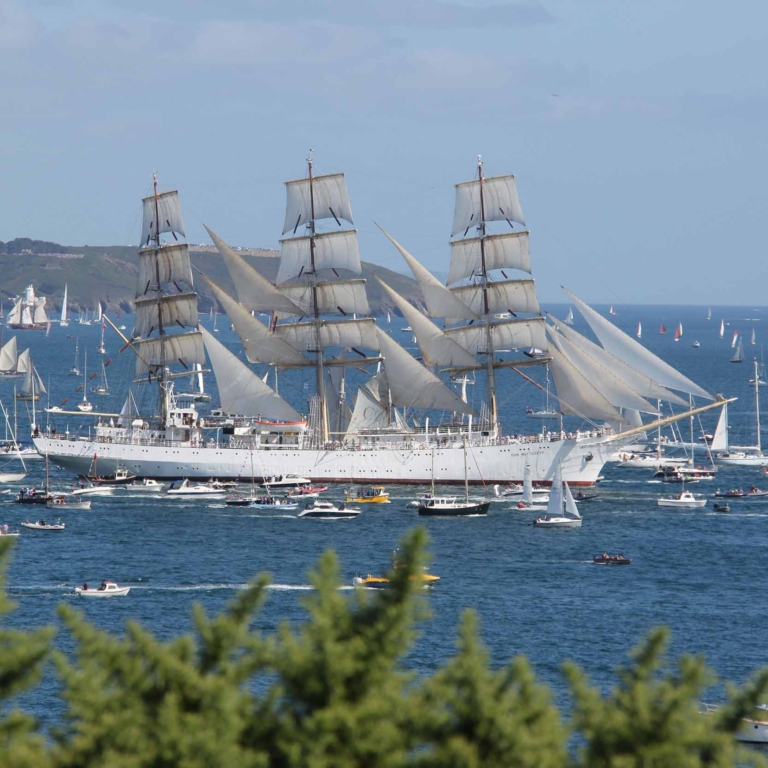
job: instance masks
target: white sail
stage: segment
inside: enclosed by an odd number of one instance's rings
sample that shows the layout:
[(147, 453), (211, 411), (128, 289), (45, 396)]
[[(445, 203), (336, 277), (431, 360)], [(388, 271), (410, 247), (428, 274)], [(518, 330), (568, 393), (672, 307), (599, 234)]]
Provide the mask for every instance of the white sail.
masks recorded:
[(385, 369), (381, 366), (379, 372), (370, 378), (363, 386), (381, 403), (388, 409), (391, 404), (389, 389), (389, 383)]
[[(514, 175), (484, 178), (482, 185), (483, 190), (485, 221), (513, 221), (525, 226)], [(481, 186), (479, 179), (456, 184), (456, 191), (453, 226), (451, 235), (455, 236), (481, 224), (480, 190)]]
[(688, 402), (659, 384), (646, 374), (641, 372), (571, 328), (563, 325), (550, 313), (549, 318), (557, 325), (559, 333), (589, 356), (604, 369), (609, 371), (642, 397), (654, 400), (662, 400), (680, 405), (687, 406)]
[[(535, 282), (533, 279), (507, 280), (488, 283), (488, 313), (518, 312), (536, 314), (540, 314), (540, 308), (535, 289)], [(485, 306), (482, 286), (478, 283), (451, 288), (450, 291), (477, 316), (485, 315)]]
[(30, 367), (30, 351), (28, 347), (19, 355), (16, 369), (19, 374), (27, 373)]
[(20, 393), (27, 398), (33, 395), (47, 394), (47, 391), (39, 374), (34, 366), (30, 357), (29, 364), (24, 379), (20, 388)]
[[(334, 314), (338, 313), (366, 315), (370, 314), (364, 279), (358, 278), (354, 279), (319, 283), (316, 288), (318, 310), (319, 314)], [(315, 289), (309, 284), (302, 283), (281, 286), (281, 290), (293, 304), (300, 308), (302, 316), (313, 316), (313, 293)]]
[[(18, 354), (16, 337), (14, 336), (0, 348), (0, 371), (5, 372), (16, 371), (19, 359)], [(28, 358), (28, 349), (27, 356)]]
[(197, 298), (195, 293), (182, 293), (173, 295), (165, 295), (160, 298), (160, 304), (155, 296), (148, 298), (136, 299), (135, 304), (135, 317), (134, 336), (146, 336), (151, 330), (159, 328), (161, 314), (163, 328), (180, 327), (196, 327), (198, 323), (198, 317)]
[(565, 288), (566, 292), (582, 314), (605, 349), (635, 368), (641, 371), (663, 386), (710, 400), (715, 399), (709, 393), (669, 365), (619, 329)]
[[(177, 191), (170, 191), (157, 195), (157, 200), (154, 195), (143, 198), (143, 221), (141, 247), (145, 246), (152, 240), (156, 240), (160, 234), (171, 232), (185, 236), (184, 226), (179, 196)], [(159, 213), (159, 225), (156, 219), (156, 209)]]
[(711, 443), (709, 447), (712, 452), (729, 452), (728, 419), (728, 405), (726, 402), (722, 407), (715, 432)]
[(548, 354), (551, 358), (550, 369), (554, 380), (561, 412), (566, 415), (574, 415), (593, 420), (603, 420), (614, 423), (627, 423), (624, 418), (617, 409), (613, 407), (600, 390), (575, 367), (566, 356), (554, 347), (550, 347)]
[[(362, 271), (356, 230), (339, 231), (317, 234), (314, 239), (314, 258), (315, 270), (330, 269), (340, 269), (349, 271), (360, 276)], [(310, 236), (282, 239), (280, 264), (276, 282), (280, 284), (311, 271), (312, 261), (310, 250)]]
[(574, 519), (581, 519), (581, 516), (579, 512), (574, 498), (567, 482), (564, 482), (565, 506), (565, 516)]
[(547, 508), (547, 515), (551, 517), (561, 517), (563, 513), (563, 483), (561, 462), (557, 461), (552, 481)]
[[(485, 263), (487, 271), (510, 268), (531, 273), (529, 245), (529, 233), (525, 231), (486, 236), (485, 241)], [(451, 259), (447, 284), (450, 285), (465, 278), (482, 273), (481, 238), (467, 238), (451, 242)]]
[(149, 371), (159, 368), (163, 363), (167, 365), (180, 364), (187, 367), (195, 363), (205, 364), (205, 358), (202, 335), (198, 332), (169, 335), (134, 341), (133, 346), (137, 354), (135, 374), (138, 378)]
[(479, 361), (456, 341), (441, 330), (418, 310), (380, 279), (376, 277), (377, 281), (400, 309), (404, 317), (412, 329), (423, 356), (425, 365), (432, 366), (459, 367), (480, 367)]
[(69, 285), (65, 284), (65, 288), (62, 306), (60, 321), (61, 325), (68, 325), (68, 286)]
[(103, 309), (100, 301), (97, 305), (96, 315), (94, 319), (94, 323), (101, 323), (103, 316)]
[(658, 415), (658, 409), (644, 399), (609, 368), (605, 367), (574, 344), (568, 340), (565, 336), (550, 328), (550, 333), (560, 349), (576, 367), (605, 397), (612, 405), (618, 408), (628, 408), (647, 413)]
[(386, 429), (389, 425), (388, 410), (363, 387), (360, 387), (356, 398), (355, 405), (345, 438), (350, 437), (363, 430), (377, 430)]
[(306, 178), (285, 182), (287, 196), (285, 220), (282, 232), (295, 231), (302, 225), (313, 219), (318, 220), (333, 218), (338, 221), (344, 220), (353, 225), (350, 202), (343, 173), (313, 176), (312, 185), (312, 197), (310, 197), (310, 179)]
[(476, 319), (480, 316), (474, 312), (460, 301), (453, 293), (428, 271), (425, 267), (382, 228), (377, 225), (384, 234), (402, 255), (411, 270), (424, 298), (427, 308), (430, 317), (443, 318), (449, 317), (464, 320)]
[(384, 358), (392, 404), (396, 406), (441, 409), (466, 414), (474, 413), (473, 409), (431, 372), (425, 368), (382, 330), (377, 328), (376, 332), (379, 340), (379, 347)]
[[(358, 319), (322, 321), (320, 325), (320, 342), (319, 347), (323, 349), (334, 347), (378, 349), (378, 339), (376, 332), (375, 320), (372, 318)], [(303, 322), (301, 323), (287, 323), (276, 326), (275, 334), (286, 341), (293, 347), (298, 350), (316, 351), (318, 347), (315, 322)]]
[(210, 229), (206, 227), (208, 233), (224, 261), (235, 288), (239, 303), (243, 305), (247, 310), (267, 312), (278, 311), (294, 316), (299, 316), (303, 313), (299, 308), (292, 304), (289, 299), (221, 239)]
[(330, 432), (338, 435), (345, 431), (344, 418), (345, 412), (344, 387), (346, 370), (340, 365), (324, 368), (327, 414)]
[(283, 421), (301, 421), (301, 415), (222, 344), (206, 329), (202, 327), (201, 334), (211, 362), (219, 393), (221, 407), (226, 413), (254, 417), (258, 416)]
[(34, 324), (43, 325), (49, 322), (47, 315), (45, 311), (46, 299), (45, 297), (40, 297), (35, 300), (34, 319)]
[(8, 315), (7, 322), (9, 324), (19, 324), (21, 321), (22, 311), (22, 307), (23, 299), (19, 298), (14, 305), (12, 309)]
[(287, 342), (279, 337), (247, 311), (242, 305), (238, 303), (205, 275), (201, 273), (231, 321), (243, 345), (248, 361), (252, 363), (262, 363), (297, 366), (307, 365), (311, 362)]
[(523, 475), (523, 488), (522, 501), (527, 505), (533, 504), (533, 490), (531, 468), (530, 464), (526, 462)]
[[(178, 290), (189, 290), (194, 286), (189, 254), (189, 248), (187, 244), (173, 244), (163, 246), (157, 250), (151, 249), (146, 249), (139, 252), (139, 275), (137, 283), (137, 298), (144, 296), (152, 289), (157, 290), (158, 286), (157, 274), (159, 270), (159, 286), (175, 282)], [(156, 267), (155, 254), (157, 255), (157, 265)]]
[[(491, 324), (492, 343), (494, 351), (535, 348), (543, 351), (547, 350), (546, 326), (543, 318), (532, 318), (528, 319), (508, 321)], [(448, 337), (453, 339), (464, 348), (474, 355), (487, 352), (487, 338), (485, 325), (472, 325), (449, 329), (444, 332)]]

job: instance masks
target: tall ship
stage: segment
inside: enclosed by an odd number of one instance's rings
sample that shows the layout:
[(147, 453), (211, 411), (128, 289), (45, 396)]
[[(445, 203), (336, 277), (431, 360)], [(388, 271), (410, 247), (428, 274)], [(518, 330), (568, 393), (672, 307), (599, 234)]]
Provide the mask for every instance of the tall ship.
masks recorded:
[(31, 283), (26, 289), (23, 296), (17, 298), (12, 309), (7, 318), (7, 325), (16, 330), (47, 330), (49, 322), (45, 309), (46, 297), (36, 297), (34, 287)]
[[(521, 482), (527, 470), (538, 483), (550, 483), (559, 464), (569, 485), (593, 485), (610, 455), (644, 429), (639, 413), (659, 415), (657, 400), (687, 403), (672, 389), (711, 400), (710, 396), (569, 293), (569, 297), (595, 330), (593, 313), (613, 330), (596, 329), (601, 347), (557, 320), (549, 324), (541, 313), (531, 272), (529, 243), (514, 176), (485, 177), (479, 160), (476, 178), (457, 185), (448, 282), (443, 284), (387, 233), (412, 270), (426, 309), (422, 312), (384, 282), (381, 286), (413, 331), (421, 359), (406, 350), (371, 317), (345, 177), (342, 173), (316, 175), (310, 156), (306, 176), (286, 183), (287, 202), (276, 282), (268, 280), (209, 229), (237, 292), (233, 297), (205, 275), (201, 275), (230, 319), (243, 348), (238, 356), (199, 323), (197, 299), (178, 192), (155, 192), (145, 199), (133, 336), (123, 340), (135, 352), (135, 387), (156, 393), (153, 412), (131, 390), (120, 414), (93, 414), (97, 421), (86, 436), (33, 427), (34, 445), (57, 465), (84, 475), (96, 456), (104, 472), (121, 467), (141, 478), (261, 478), (293, 473), (317, 482), (457, 483), (494, 483)], [(532, 436), (503, 434), (496, 388), (501, 376), (530, 378), (522, 369), (548, 364), (556, 389), (561, 428)], [(210, 416), (199, 411), (180, 380), (198, 377), (210, 363), (221, 404)], [(468, 373), (484, 384), (483, 400), (474, 408), (465, 397)], [(301, 401), (288, 402), (278, 391), (278, 372), (283, 386), (301, 378)], [(576, 416), (583, 427), (565, 432), (561, 416)], [(647, 428), (714, 407), (708, 404), (670, 419), (652, 421)], [(269, 366), (260, 376), (251, 365)], [(523, 278), (508, 276), (512, 270), (527, 274)], [(257, 317), (271, 314), (268, 325)], [(452, 387), (463, 380), (461, 393)], [(266, 383), (274, 372), (274, 388)]]

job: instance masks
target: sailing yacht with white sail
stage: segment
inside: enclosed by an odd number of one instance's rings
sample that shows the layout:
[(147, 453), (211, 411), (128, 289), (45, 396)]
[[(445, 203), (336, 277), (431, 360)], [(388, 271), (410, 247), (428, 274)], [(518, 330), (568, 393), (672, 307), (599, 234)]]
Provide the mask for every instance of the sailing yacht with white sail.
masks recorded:
[(76, 338), (76, 345), (73, 366), (69, 371), (68, 375), (80, 376), (81, 372), (79, 368), (79, 338)]
[(0, 348), (0, 380), (11, 378), (18, 378), (23, 375), (26, 371), (19, 368), (19, 357), (17, 347), (17, 338), (14, 336)]
[(68, 314), (68, 286), (69, 285), (65, 284), (65, 288), (60, 320), (60, 327), (66, 327), (69, 325)]
[(82, 401), (77, 405), (77, 409), (82, 412), (87, 413), (93, 411), (93, 404), (88, 400), (87, 393), (87, 349), (84, 356), (83, 384), (78, 387), (78, 390), (82, 388), (83, 396)]
[(48, 329), (49, 321), (45, 309), (46, 297), (36, 297), (34, 288), (31, 283), (25, 290), (25, 294), (17, 299), (7, 319), (7, 323), (12, 328), (18, 330), (44, 330)]
[(24, 380), (16, 396), (17, 400), (28, 401), (38, 401), (41, 394), (47, 394), (47, 391), (27, 349), (19, 356), (19, 371), (23, 368), (25, 376)]
[(558, 462), (547, 506), (547, 513), (544, 517), (540, 517), (535, 520), (534, 525), (543, 528), (580, 528), (582, 524), (582, 518), (579, 512), (568, 483), (563, 481), (562, 468)]
[[(627, 353), (646, 375), (626, 364), (608, 391), (588, 353), (571, 350), (561, 334), (574, 332), (564, 325), (550, 346), (532, 278), (510, 279), (508, 269), (531, 273), (528, 238), (513, 176), (484, 178), (481, 162), (475, 179), (457, 185), (448, 287), (440, 282), (390, 236), (413, 272), (427, 308), (425, 315), (387, 286), (386, 290), (413, 330), (424, 365), (379, 328), (369, 312), (357, 238), (351, 211), (344, 174), (315, 175), (311, 157), (307, 176), (286, 183), (287, 202), (277, 282), (273, 285), (209, 229), (238, 293), (235, 299), (203, 275), (217, 302), (229, 316), (245, 352), (246, 364), (198, 324), (197, 304), (178, 193), (157, 191), (144, 200), (144, 220), (136, 298), (135, 354), (137, 382), (159, 388), (159, 414), (136, 418), (129, 399), (116, 424), (99, 418), (89, 437), (73, 441), (61, 431), (34, 435), (35, 446), (58, 465), (84, 474), (95, 453), (108, 472), (118, 465), (141, 477), (238, 478), (255, 451), (265, 473), (298, 473), (314, 482), (421, 483), (429, 481), (433, 455), (444, 483), (464, 483), (464, 445), (476, 459), (467, 469), (468, 484), (521, 482), (527, 462), (537, 483), (551, 483), (557, 464), (569, 484), (593, 485), (606, 459), (627, 439), (602, 426), (604, 422), (628, 424), (620, 409), (631, 402), (656, 412), (631, 386), (679, 398), (652, 378), (658, 373), (674, 389), (710, 396), (609, 323), (600, 350), (610, 365), (622, 366), (620, 355)], [(548, 433), (531, 438), (502, 435), (494, 379), (506, 369), (549, 363), (561, 411), (588, 425), (583, 431)], [(193, 404), (182, 405), (175, 387), (178, 376), (196, 376), (208, 353), (224, 413), (239, 417), (222, 442), (218, 425), (203, 422)], [(315, 386), (303, 415), (268, 385), (247, 364), (314, 371)], [(478, 413), (439, 377), (444, 374), (461, 376), (469, 371), (485, 376), (488, 397)], [(349, 366), (377, 369), (359, 390), (350, 420), (346, 417), (344, 373)], [(532, 347), (546, 352), (542, 360), (503, 357)], [(251, 313), (275, 313), (278, 322), (268, 328)], [(492, 223), (512, 228), (498, 234), (485, 230)], [(648, 356), (638, 363), (631, 341)], [(595, 312), (571, 295), (582, 313)], [(414, 408), (426, 414), (416, 423), (410, 416)], [(515, 319), (496, 319), (496, 313), (514, 313)], [(171, 245), (161, 242), (167, 232), (175, 238)], [(431, 318), (448, 320), (441, 329)], [(348, 458), (355, 449), (353, 473)], [(317, 231), (319, 221), (332, 228)], [(613, 343), (618, 355), (606, 350)]]

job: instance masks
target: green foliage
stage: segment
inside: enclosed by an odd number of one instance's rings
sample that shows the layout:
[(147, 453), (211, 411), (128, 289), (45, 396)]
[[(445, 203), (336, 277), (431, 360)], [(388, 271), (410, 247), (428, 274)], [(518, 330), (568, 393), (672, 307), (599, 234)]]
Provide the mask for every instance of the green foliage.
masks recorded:
[[(496, 669), (479, 639), (475, 615), (468, 611), (461, 624), (455, 653), (434, 675), (416, 678), (403, 664), (418, 626), (428, 615), (428, 601), (419, 588), (427, 535), (419, 529), (404, 538), (397, 569), (389, 574), (392, 589), (374, 593), (342, 591), (338, 562), (332, 553), (324, 554), (311, 578), (314, 589), (306, 601), (307, 620), (297, 628), (283, 624), (275, 634), (265, 637), (253, 627), (268, 584), (262, 576), (238, 595), (221, 615), (211, 618), (199, 607), (195, 608), (195, 634), (163, 643), (136, 623), (129, 623), (123, 638), (95, 629), (78, 611), (62, 606), (60, 617), (77, 644), (74, 655), (54, 654), (66, 709), (64, 722), (46, 741), (32, 718), (4, 707), (0, 720), (0, 765), (27, 768), (294, 768), (575, 768), (731, 768), (748, 763), (764, 765), (762, 758), (738, 746), (732, 735), (768, 690), (768, 671), (763, 671), (741, 691), (729, 690), (729, 703), (715, 714), (700, 715), (697, 701), (714, 678), (701, 659), (683, 656), (673, 671), (665, 663), (667, 632), (656, 629), (634, 653), (630, 664), (619, 670), (617, 687), (606, 695), (593, 687), (574, 664), (564, 666), (574, 704), (565, 723), (547, 688), (537, 682), (529, 664), (520, 657)], [(49, 652), (53, 634), (51, 629), (28, 633), (0, 628), (0, 698), (4, 703), (34, 683)], [(0, 540), (0, 588), (8, 557), (8, 543)], [(0, 589), (0, 619), (13, 608)]]

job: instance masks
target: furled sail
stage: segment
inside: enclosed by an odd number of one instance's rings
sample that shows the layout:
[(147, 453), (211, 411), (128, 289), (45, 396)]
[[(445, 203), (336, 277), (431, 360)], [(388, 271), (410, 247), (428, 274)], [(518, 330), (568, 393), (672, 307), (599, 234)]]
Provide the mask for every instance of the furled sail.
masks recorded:
[[(314, 238), (314, 265), (316, 271), (325, 269), (346, 270), (358, 275), (362, 274), (357, 233), (354, 229), (317, 234)], [(311, 238), (307, 236), (288, 238), (281, 241), (281, 255), (277, 283), (280, 284), (311, 271), (312, 266), (311, 245)]]
[(144, 336), (154, 329), (158, 329), (161, 316), (163, 327), (167, 329), (174, 326), (179, 327), (198, 327), (198, 311), (196, 293), (181, 293), (173, 295), (161, 295), (159, 302), (156, 296), (135, 300), (135, 317), (134, 336)]
[(22, 374), (26, 373), (29, 369), (30, 365), (30, 351), (28, 347), (20, 354), (18, 358), (17, 369), (17, 373)]
[(608, 421), (614, 423), (627, 423), (623, 416), (593, 384), (590, 380), (586, 378), (566, 356), (554, 347), (550, 347), (548, 354), (551, 358), (550, 369), (554, 380), (561, 412), (566, 415), (574, 415), (589, 419)]
[(381, 329), (376, 328), (380, 350), (384, 357), (392, 405), (396, 406), (421, 408), (440, 409), (466, 414), (474, 414), (473, 409), (431, 372), (425, 368)]
[(161, 365), (179, 364), (188, 368), (192, 364), (196, 363), (205, 364), (205, 356), (201, 331), (194, 332), (160, 336), (147, 339), (134, 341), (133, 346), (137, 354), (135, 373), (138, 378), (151, 370), (154, 374)]
[[(487, 283), (488, 301), (488, 313), (518, 312), (536, 314), (541, 313), (535, 289), (535, 283), (533, 279), (507, 280)], [(485, 314), (483, 286), (479, 283), (451, 288), (450, 291), (477, 316)]]
[[(525, 226), (514, 175), (490, 177), (483, 180), (482, 185), (484, 200), (485, 221), (513, 221)], [(478, 226), (481, 222), (480, 179), (456, 184), (456, 191), (452, 237), (473, 227)]]
[(162, 245), (159, 249), (146, 249), (139, 252), (139, 276), (137, 284), (137, 293), (143, 296), (147, 294), (149, 290), (158, 288), (157, 273), (155, 262), (155, 253), (157, 257), (157, 264), (159, 268), (159, 285), (176, 284), (177, 291), (190, 290), (194, 286), (189, 254), (189, 248), (187, 244)]
[(320, 344), (317, 339), (317, 325), (313, 322), (291, 323), (277, 325), (274, 333), (297, 350), (316, 351), (318, 347), (324, 349), (334, 347), (378, 349), (378, 339), (376, 332), (375, 320), (371, 318), (360, 319), (321, 321), (319, 326)]
[(584, 317), (605, 349), (666, 387), (710, 400), (714, 400), (712, 395), (669, 365), (611, 323), (569, 291), (563, 288)]
[(281, 286), (281, 290), (293, 304), (301, 308), (301, 316), (310, 316), (314, 313), (313, 306), (313, 296), (316, 289), (318, 312), (322, 314), (353, 314), (368, 315), (370, 311), (366, 292), (364, 279), (359, 278), (355, 279), (319, 283), (316, 288), (306, 283), (286, 285)]
[(346, 438), (364, 430), (379, 430), (386, 429), (389, 425), (388, 409), (372, 396), (365, 387), (360, 387), (357, 396), (353, 413), (347, 429)]
[(301, 415), (203, 327), (200, 333), (209, 356), (219, 392), (221, 407), (226, 413), (253, 417), (259, 416), (284, 421), (301, 421)]
[[(185, 236), (184, 225), (178, 191), (170, 191), (150, 196), (143, 199), (143, 222), (141, 244), (142, 248), (152, 240), (156, 240), (161, 234), (170, 232)], [(155, 212), (159, 212), (159, 224)]]
[(302, 225), (313, 219), (317, 220), (333, 218), (339, 223), (342, 219), (353, 225), (350, 202), (343, 173), (314, 176), (310, 185), (310, 179), (306, 178), (290, 181), (285, 183), (287, 196), (285, 220), (282, 232), (295, 231)]
[(680, 405), (687, 406), (688, 402), (661, 385), (645, 374), (636, 369), (560, 321), (550, 314), (549, 316), (556, 325), (560, 333), (567, 339), (605, 369), (611, 371), (613, 375), (621, 379), (625, 384), (644, 398), (649, 398), (653, 400), (662, 400)]
[(479, 361), (456, 341), (445, 333), (389, 286), (377, 277), (377, 281), (400, 309), (407, 322), (411, 327), (423, 356), (425, 365), (432, 366), (459, 367), (481, 367)]
[(265, 363), (277, 365), (300, 366), (311, 364), (309, 360), (287, 342), (278, 336), (248, 312), (242, 305), (238, 303), (205, 275), (201, 273), (231, 321), (243, 345), (248, 361), (252, 363)]
[(377, 225), (384, 234), (402, 255), (411, 270), (424, 298), (427, 308), (430, 317), (441, 318), (449, 317), (464, 320), (476, 319), (480, 316), (468, 307), (436, 278), (414, 257), (381, 227)]
[[(516, 269), (531, 273), (529, 245), (529, 233), (525, 231), (486, 236), (484, 246), (486, 271), (509, 268)], [(481, 238), (474, 237), (451, 242), (451, 259), (447, 284), (450, 285), (468, 277), (482, 274)]]
[(43, 325), (49, 322), (47, 315), (45, 311), (46, 299), (45, 297), (40, 297), (35, 300), (34, 323)]
[(0, 348), (0, 371), (5, 372), (15, 371), (17, 367), (18, 359), (17, 340), (15, 336), (14, 336)]
[[(493, 323), (491, 327), (492, 344), (495, 351), (536, 348), (543, 351), (547, 351), (547, 342), (544, 318), (531, 318)], [(475, 324), (446, 330), (445, 333), (473, 355), (487, 352), (487, 337), (485, 325)]]

